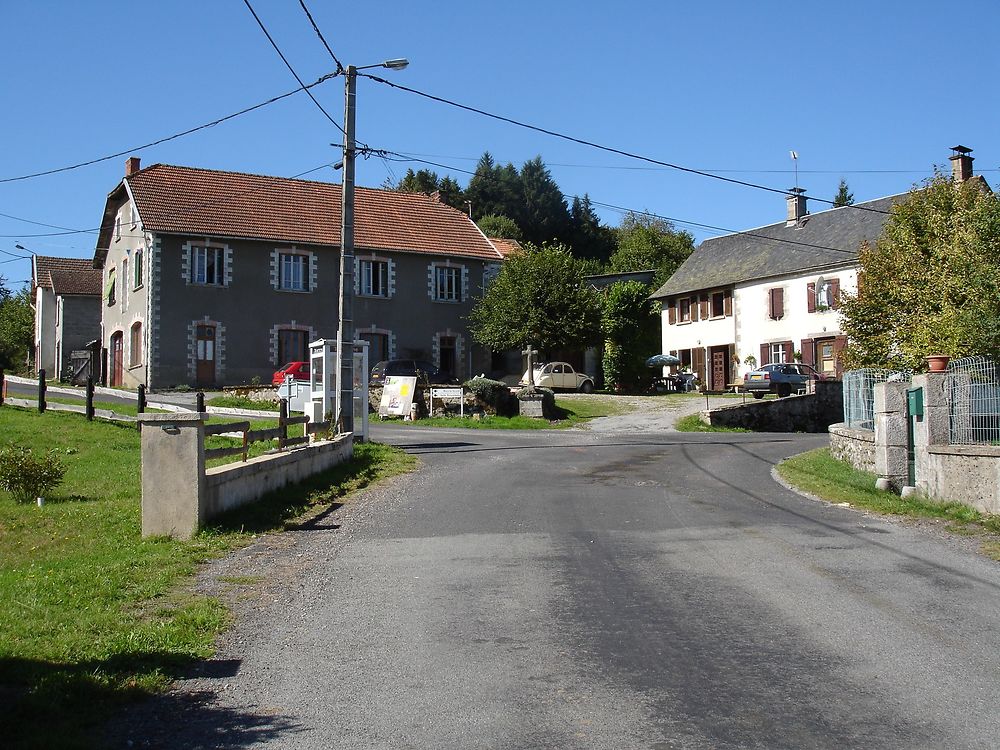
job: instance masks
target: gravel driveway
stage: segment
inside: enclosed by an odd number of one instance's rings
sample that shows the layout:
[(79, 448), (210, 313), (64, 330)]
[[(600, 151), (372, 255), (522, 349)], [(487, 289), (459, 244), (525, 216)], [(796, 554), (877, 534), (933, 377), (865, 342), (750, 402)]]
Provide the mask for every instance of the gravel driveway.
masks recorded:
[[(558, 399), (571, 402), (575, 400), (605, 400), (616, 405), (627, 405), (629, 411), (623, 414), (593, 419), (578, 428), (601, 433), (611, 432), (632, 433), (675, 431), (676, 420), (706, 409), (706, 396), (698, 394), (692, 394), (668, 396), (636, 396), (597, 394), (559, 394)], [(740, 403), (736, 398), (719, 396), (708, 396), (709, 408)]]

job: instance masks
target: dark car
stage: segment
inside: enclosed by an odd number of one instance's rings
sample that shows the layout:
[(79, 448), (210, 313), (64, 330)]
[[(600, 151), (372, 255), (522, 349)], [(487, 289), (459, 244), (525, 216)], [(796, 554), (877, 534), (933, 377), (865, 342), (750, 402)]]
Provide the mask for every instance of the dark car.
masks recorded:
[(310, 367), (309, 362), (301, 361), (293, 361), (283, 366), (273, 373), (272, 384), (276, 386), (281, 385), (284, 381), (285, 377), (290, 375), (297, 380), (310, 380)]
[(381, 361), (374, 365), (371, 371), (370, 384), (375, 385), (382, 385), (386, 378), (391, 376), (416, 377), (419, 383), (430, 384), (451, 384), (459, 382), (448, 373), (443, 372), (430, 362), (410, 359), (395, 359)]
[(743, 389), (758, 399), (762, 398), (768, 393), (775, 393), (781, 398), (797, 392), (804, 392), (809, 381), (824, 380), (824, 375), (808, 365), (798, 363), (767, 364), (744, 375)]

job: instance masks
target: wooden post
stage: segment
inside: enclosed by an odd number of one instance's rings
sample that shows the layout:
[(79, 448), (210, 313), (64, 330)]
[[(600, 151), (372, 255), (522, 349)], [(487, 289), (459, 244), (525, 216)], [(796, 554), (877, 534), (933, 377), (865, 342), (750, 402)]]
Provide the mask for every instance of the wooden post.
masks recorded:
[(44, 413), (46, 409), (46, 403), (45, 396), (47, 387), (46, 385), (45, 370), (41, 369), (38, 373), (38, 397), (37, 395), (38, 409), (39, 413)]
[(85, 393), (86, 397), (85, 415), (88, 421), (92, 421), (94, 417), (94, 398), (95, 390), (93, 376), (87, 376), (86, 387)]
[(144, 413), (146, 406), (146, 389), (144, 384), (139, 384), (137, 390), (137, 413)]
[(285, 445), (287, 438), (287, 426), (286, 421), (288, 417), (288, 400), (283, 398), (280, 400), (279, 411), (279, 450), (284, 450)]
[(6, 389), (6, 385), (4, 371), (1, 367), (0, 369), (0, 406), (2, 406), (4, 401)]
[(202, 392), (198, 392), (196, 395), (196, 411), (200, 413), (205, 413), (205, 394)]

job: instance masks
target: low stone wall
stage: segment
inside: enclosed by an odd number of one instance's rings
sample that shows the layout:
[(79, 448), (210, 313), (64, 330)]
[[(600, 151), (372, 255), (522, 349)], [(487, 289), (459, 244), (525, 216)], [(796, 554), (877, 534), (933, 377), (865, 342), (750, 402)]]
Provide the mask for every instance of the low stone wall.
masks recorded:
[(957, 446), (928, 446), (926, 453), (918, 456), (917, 474), (919, 487), (930, 497), (948, 500), (956, 500), (986, 513), (1000, 514), (1000, 446), (977, 445), (973, 446)]
[(842, 383), (838, 381), (821, 381), (816, 383), (816, 393), (784, 397), (779, 399), (756, 400), (715, 409), (707, 413), (708, 423), (713, 426), (736, 427), (763, 432), (827, 432), (829, 425), (843, 421)]
[(210, 519), (220, 514), (259, 499), (266, 493), (301, 481), (351, 459), (353, 454), (353, 436), (349, 434), (339, 436), (333, 440), (318, 442), (281, 454), (252, 458), (245, 462), (206, 469), (204, 496), (205, 519)]
[(833, 457), (847, 462), (862, 471), (875, 472), (875, 435), (873, 431), (859, 430), (847, 427), (843, 422), (829, 426), (830, 440), (830, 452)]

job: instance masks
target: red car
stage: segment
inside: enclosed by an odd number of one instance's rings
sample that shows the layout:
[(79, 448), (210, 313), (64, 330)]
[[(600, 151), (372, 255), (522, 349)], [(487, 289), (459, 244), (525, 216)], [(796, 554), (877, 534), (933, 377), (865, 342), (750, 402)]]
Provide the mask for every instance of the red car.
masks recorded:
[(281, 385), (284, 381), (286, 376), (291, 376), (297, 380), (310, 380), (310, 375), (309, 362), (301, 361), (295, 361), (287, 364), (282, 367), (273, 374), (272, 385), (277, 386)]

